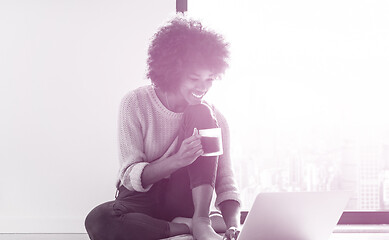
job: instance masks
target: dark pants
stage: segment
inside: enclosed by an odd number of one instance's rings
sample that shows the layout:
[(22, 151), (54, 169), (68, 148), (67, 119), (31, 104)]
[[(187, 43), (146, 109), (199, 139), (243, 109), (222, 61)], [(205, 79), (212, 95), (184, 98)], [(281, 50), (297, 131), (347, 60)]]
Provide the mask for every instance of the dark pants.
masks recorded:
[[(127, 190), (124, 186), (120, 186), (118, 197), (113, 201), (107, 202), (98, 206), (91, 211), (86, 218), (85, 222), (85, 226), (91, 240), (142, 240), (166, 238), (171, 236), (168, 222), (178, 216), (191, 218), (194, 212), (194, 208), (192, 198), (192, 189), (203, 184), (209, 184), (214, 187), (218, 162), (218, 157), (207, 157), (201, 156), (195, 162), (188, 166), (178, 170), (171, 175), (169, 179), (164, 179), (154, 184), (152, 188), (147, 192), (135, 192)], [(207, 105), (202, 104), (188, 107), (184, 114), (184, 120), (179, 133), (179, 147), (184, 139), (192, 135), (194, 128), (201, 129), (219, 127), (213, 112)]]

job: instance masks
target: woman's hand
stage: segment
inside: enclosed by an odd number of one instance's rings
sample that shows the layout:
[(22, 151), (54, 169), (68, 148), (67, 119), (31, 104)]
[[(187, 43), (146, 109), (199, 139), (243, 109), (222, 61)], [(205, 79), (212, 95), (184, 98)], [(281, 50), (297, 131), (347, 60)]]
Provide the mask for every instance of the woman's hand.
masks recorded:
[(223, 240), (235, 240), (237, 239), (240, 232), (237, 228), (233, 227), (232, 227), (228, 229), (227, 229), (223, 238)]
[(194, 129), (193, 135), (183, 141), (177, 153), (167, 158), (161, 158), (150, 163), (144, 168), (141, 178), (142, 178), (142, 186), (148, 186), (151, 184), (153, 184), (170, 175), (177, 170), (190, 164), (196, 160), (203, 152), (200, 139), (202, 138), (198, 133), (198, 129)]
[(191, 164), (192, 163), (200, 156), (204, 153), (201, 143), (201, 137), (199, 134), (197, 129), (195, 128), (192, 136), (191, 136), (183, 141), (177, 153), (175, 154), (177, 159), (178, 160), (181, 167), (184, 167)]

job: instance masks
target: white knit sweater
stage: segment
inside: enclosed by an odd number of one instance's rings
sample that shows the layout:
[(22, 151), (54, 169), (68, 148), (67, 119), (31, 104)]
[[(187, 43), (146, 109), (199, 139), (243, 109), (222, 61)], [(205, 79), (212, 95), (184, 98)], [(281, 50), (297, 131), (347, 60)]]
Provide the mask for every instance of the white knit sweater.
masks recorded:
[[(178, 132), (183, 119), (183, 114), (170, 111), (163, 105), (157, 96), (155, 90), (150, 84), (130, 92), (124, 97), (121, 104), (119, 120), (120, 165), (117, 184), (123, 185), (128, 189), (133, 191), (144, 192), (148, 191), (153, 185), (142, 187), (141, 178), (142, 171), (149, 163), (161, 158), (165, 158), (174, 154), (178, 143)], [(233, 173), (229, 151), (229, 131), (227, 123), (221, 113), (214, 108), (215, 113), (219, 124), (222, 129), (223, 153), (219, 158), (219, 162), (215, 190), (217, 195), (215, 204), (217, 208), (221, 202), (227, 200), (235, 200), (240, 202), (240, 199)]]

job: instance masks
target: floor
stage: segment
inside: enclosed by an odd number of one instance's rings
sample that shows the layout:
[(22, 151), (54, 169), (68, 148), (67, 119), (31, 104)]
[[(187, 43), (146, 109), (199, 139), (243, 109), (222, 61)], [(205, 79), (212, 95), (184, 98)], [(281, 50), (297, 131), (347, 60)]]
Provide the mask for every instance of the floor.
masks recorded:
[[(81, 234), (83, 233), (77, 234), (47, 234), (49, 233), (43, 234), (10, 234), (0, 233), (0, 240), (89, 240), (89, 238), (87, 234)], [(192, 236), (190, 235), (182, 235), (171, 238), (165, 239), (163, 240), (193, 240)]]
[(87, 234), (6, 234), (0, 233), (0, 240), (89, 240), (89, 238)]
[[(89, 240), (88, 235), (86, 234), (4, 234), (0, 233), (0, 240)], [(389, 233), (333, 233), (329, 240), (389, 240)]]

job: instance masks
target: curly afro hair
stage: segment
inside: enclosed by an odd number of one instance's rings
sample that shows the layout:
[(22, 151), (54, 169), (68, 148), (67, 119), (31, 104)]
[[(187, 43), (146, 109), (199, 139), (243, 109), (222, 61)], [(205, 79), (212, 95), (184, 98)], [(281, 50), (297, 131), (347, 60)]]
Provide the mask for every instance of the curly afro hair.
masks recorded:
[(203, 68), (212, 71), (215, 75), (219, 79), (228, 67), (229, 53), (229, 45), (224, 39), (222, 35), (218, 34), (211, 30), (205, 29), (200, 22), (180, 16), (176, 16), (165, 25), (158, 30), (154, 35), (148, 50), (148, 54), (147, 65), (148, 63), (147, 77), (151, 79), (153, 85), (161, 90), (171, 92), (176, 90), (182, 78), (191, 71), (197, 68)]

